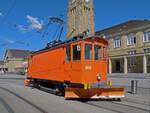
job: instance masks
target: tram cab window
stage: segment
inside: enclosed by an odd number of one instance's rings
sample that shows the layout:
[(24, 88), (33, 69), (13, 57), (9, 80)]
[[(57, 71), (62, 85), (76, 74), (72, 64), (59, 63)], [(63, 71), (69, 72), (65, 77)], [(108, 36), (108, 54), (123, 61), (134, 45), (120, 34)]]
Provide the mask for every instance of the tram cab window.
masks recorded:
[(97, 60), (101, 60), (101, 46), (95, 45), (94, 48), (94, 56), (95, 58), (93, 59)]
[(106, 47), (103, 47), (103, 60), (106, 60)]
[(75, 61), (76, 60), (80, 60), (81, 58), (81, 45), (79, 44), (75, 45), (73, 47), (73, 60)]
[(66, 47), (66, 60), (68, 63), (71, 59), (71, 47)]
[(92, 44), (85, 44), (85, 60), (92, 60)]

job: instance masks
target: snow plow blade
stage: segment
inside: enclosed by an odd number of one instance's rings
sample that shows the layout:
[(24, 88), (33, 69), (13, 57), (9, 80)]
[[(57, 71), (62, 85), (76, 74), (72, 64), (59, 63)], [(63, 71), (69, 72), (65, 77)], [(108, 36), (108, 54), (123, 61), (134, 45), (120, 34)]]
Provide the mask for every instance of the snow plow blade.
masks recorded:
[(116, 88), (118, 87), (114, 88), (93, 88), (85, 90), (86, 89), (80, 88), (65, 88), (65, 98), (80, 98), (95, 99), (102, 98), (106, 99), (113, 98), (120, 98), (125, 97), (124, 92), (124, 88), (120, 87)]

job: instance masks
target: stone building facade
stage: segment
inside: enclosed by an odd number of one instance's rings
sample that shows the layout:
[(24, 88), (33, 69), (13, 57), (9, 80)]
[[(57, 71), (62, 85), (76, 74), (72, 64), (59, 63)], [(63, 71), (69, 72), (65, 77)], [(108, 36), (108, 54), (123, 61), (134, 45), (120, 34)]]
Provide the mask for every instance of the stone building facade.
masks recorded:
[(150, 73), (150, 21), (148, 20), (132, 20), (109, 28), (99, 31), (96, 32), (96, 35), (103, 36), (108, 40), (109, 46), (109, 73), (133, 73)]
[(3, 67), (4, 63), (3, 61), (0, 61), (0, 72), (3, 71)]
[(93, 1), (94, 0), (68, 0), (68, 4), (67, 17), (67, 37), (68, 39), (73, 37), (79, 34), (88, 29), (89, 31), (89, 36), (94, 35), (95, 33), (94, 15)]
[(11, 73), (24, 73), (24, 71), (27, 67), (27, 56), (29, 56), (30, 52), (27, 50), (21, 50), (11, 49), (7, 49), (5, 53), (4, 60), (4, 67), (6, 70), (6, 72)]

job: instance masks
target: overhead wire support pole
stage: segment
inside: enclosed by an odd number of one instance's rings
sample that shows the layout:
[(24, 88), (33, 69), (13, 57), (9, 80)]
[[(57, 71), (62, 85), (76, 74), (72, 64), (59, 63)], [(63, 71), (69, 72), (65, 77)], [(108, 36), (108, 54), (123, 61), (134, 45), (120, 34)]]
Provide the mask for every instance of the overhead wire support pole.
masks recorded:
[(64, 24), (66, 23), (61, 19), (56, 17), (49, 17), (50, 21), (50, 23), (56, 23), (61, 27), (60, 31), (58, 35), (58, 39), (57, 37), (56, 40), (60, 41), (61, 35), (64, 28), (63, 25)]
[(60, 38), (64, 27), (62, 26), (58, 37), (58, 41), (60, 41)]
[(61, 25), (65, 23), (62, 19), (55, 17), (49, 17), (50, 21), (51, 22), (55, 22)]

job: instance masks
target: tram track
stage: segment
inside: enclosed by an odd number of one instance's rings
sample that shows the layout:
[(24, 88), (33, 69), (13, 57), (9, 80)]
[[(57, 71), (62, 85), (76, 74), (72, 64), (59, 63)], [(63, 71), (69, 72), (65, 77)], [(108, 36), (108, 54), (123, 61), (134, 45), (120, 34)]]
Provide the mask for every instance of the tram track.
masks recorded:
[(7, 103), (4, 99), (0, 97), (0, 104), (2, 104), (5, 109), (6, 109), (8, 113), (16, 113), (14, 111)]
[(131, 98), (124, 98), (123, 101), (133, 103), (137, 104), (142, 105), (150, 106), (150, 99), (149, 102), (143, 102), (141, 98), (141, 102), (140, 100), (136, 100)]
[(112, 111), (118, 113), (129, 113), (133, 112), (140, 113), (149, 113), (150, 111), (147, 109), (140, 108), (135, 106), (127, 105), (120, 102), (117, 102), (117, 103), (114, 101), (90, 101), (86, 102), (86, 104), (94, 106), (100, 108)]
[[(0, 89), (9, 93), (23, 101), (31, 106), (42, 113), (48, 113), (48, 112), (36, 105), (23, 97), (16, 93), (6, 88), (0, 87)], [(9, 113), (14, 113), (12, 109), (11, 109), (9, 105), (8, 107), (8, 105), (1, 97), (0, 99), (1, 103), (4, 105), (8, 112)]]

